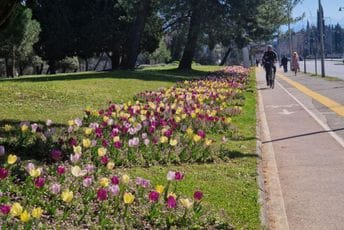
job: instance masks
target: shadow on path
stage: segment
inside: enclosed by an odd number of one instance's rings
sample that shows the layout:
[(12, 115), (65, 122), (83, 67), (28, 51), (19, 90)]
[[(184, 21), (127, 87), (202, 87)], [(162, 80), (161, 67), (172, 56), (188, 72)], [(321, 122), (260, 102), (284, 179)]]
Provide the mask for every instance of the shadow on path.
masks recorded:
[(343, 131), (344, 129), (344, 128), (337, 128), (339, 129), (325, 130), (313, 132), (302, 134), (292, 136), (281, 138), (275, 139), (268, 141), (264, 141), (262, 142), (263, 144), (276, 142), (290, 139), (294, 139), (295, 138), (308, 136), (320, 134), (325, 133), (334, 132)]

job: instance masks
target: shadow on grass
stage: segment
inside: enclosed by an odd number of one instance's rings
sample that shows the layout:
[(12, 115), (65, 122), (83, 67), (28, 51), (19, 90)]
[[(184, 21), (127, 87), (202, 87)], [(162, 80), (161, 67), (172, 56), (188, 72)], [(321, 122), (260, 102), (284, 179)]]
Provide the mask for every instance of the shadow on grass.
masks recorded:
[(230, 158), (230, 159), (245, 158), (253, 157), (254, 158), (259, 158), (258, 154), (247, 154), (237, 151), (233, 151), (225, 150), (221, 152), (221, 154), (222, 156)]
[(25, 76), (20, 78), (10, 79), (3, 79), (3, 81), (29, 82), (36, 82), (59, 81), (78, 80), (103, 78), (118, 79), (134, 79), (148, 81), (160, 81), (175, 82), (187, 79), (194, 78), (198, 78), (206, 75), (210, 72), (204, 71), (195, 70), (187, 71), (181, 71), (175, 68), (171, 69), (140, 69), (129, 71), (131, 70), (120, 70), (109, 72), (92, 72), (76, 73), (72, 73), (52, 75), (45, 75)]

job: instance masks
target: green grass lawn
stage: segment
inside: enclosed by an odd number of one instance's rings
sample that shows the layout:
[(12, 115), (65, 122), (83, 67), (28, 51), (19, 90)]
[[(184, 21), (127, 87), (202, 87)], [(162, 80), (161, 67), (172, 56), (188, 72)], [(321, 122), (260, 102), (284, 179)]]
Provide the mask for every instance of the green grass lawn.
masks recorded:
[(219, 69), (219, 66), (195, 66), (195, 70), (185, 74), (178, 71), (173, 67), (150, 68), (134, 71), (96, 72), (66, 74), (34, 76), (21, 77), (21, 78), (0, 81), (0, 120), (9, 119), (14, 122), (23, 120), (38, 121), (44, 121), (48, 118), (58, 123), (64, 123), (69, 119), (79, 117), (83, 115), (83, 110), (88, 106), (95, 108), (106, 108), (108, 101), (121, 102), (125, 102), (131, 99), (136, 93), (148, 90), (152, 90), (173, 85), (176, 81), (190, 77), (194, 77), (206, 74), (207, 72)]
[[(104, 108), (108, 101), (121, 102), (129, 100), (137, 93), (147, 90), (152, 90), (173, 85), (178, 80), (204, 75), (209, 71), (219, 70), (218, 66), (195, 66), (195, 70), (188, 73), (182, 73), (172, 67), (150, 68), (134, 71), (118, 71), (106, 73), (90, 73), (62, 74), (54, 76), (32, 76), (11, 80), (0, 81), (0, 123), (11, 121), (16, 122), (23, 120), (36, 121), (44, 121), (49, 118), (59, 123), (65, 124), (68, 119), (82, 116), (84, 107), (89, 106), (96, 108)], [(228, 160), (210, 164), (202, 164), (159, 166), (144, 168), (137, 167), (128, 169), (120, 169), (127, 172), (131, 177), (139, 176), (151, 179), (153, 184), (166, 182), (166, 174), (168, 170), (179, 170), (186, 173), (186, 178), (180, 185), (181, 191), (190, 196), (195, 189), (201, 189), (205, 194), (204, 202), (209, 207), (218, 211), (223, 210), (224, 215), (229, 217), (232, 224), (238, 229), (257, 229), (261, 227), (259, 218), (258, 189), (256, 181), (256, 166), (257, 162), (256, 147), (256, 96), (255, 81), (252, 77), (250, 84), (250, 90), (245, 93), (246, 100), (242, 115), (233, 118), (233, 123), (239, 128), (235, 138), (228, 141), (224, 149), (228, 156)], [(223, 135), (219, 135), (214, 138), (221, 139)]]

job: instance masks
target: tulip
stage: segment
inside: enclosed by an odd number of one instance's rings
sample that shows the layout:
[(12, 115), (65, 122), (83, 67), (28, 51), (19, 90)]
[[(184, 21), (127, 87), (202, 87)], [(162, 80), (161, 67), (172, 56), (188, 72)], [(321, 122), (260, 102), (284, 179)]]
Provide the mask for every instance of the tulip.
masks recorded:
[(30, 176), (36, 178), (40, 176), (41, 174), (41, 169), (39, 168), (36, 169), (34, 168), (29, 171)]
[(21, 130), (22, 132), (26, 132), (28, 129), (28, 125), (24, 124), (21, 126)]
[(25, 223), (29, 221), (31, 218), (31, 217), (30, 213), (25, 210), (25, 211), (22, 212), (20, 216), (20, 220)]
[(35, 179), (34, 182), (36, 188), (42, 188), (45, 184), (45, 178), (41, 177), (39, 177)]
[(61, 160), (62, 156), (62, 152), (60, 150), (56, 149), (55, 149), (51, 151), (51, 158), (56, 161), (57, 161)]
[(8, 170), (5, 168), (0, 168), (0, 180), (1, 180), (5, 179), (8, 175)]
[(57, 183), (55, 183), (51, 185), (50, 190), (53, 194), (59, 194), (61, 189), (61, 185)]
[(119, 183), (119, 178), (117, 176), (113, 176), (111, 179), (112, 184), (114, 185), (118, 185)]
[(39, 206), (38, 208), (34, 208), (31, 213), (32, 217), (38, 219), (42, 216), (43, 212), (43, 211)]
[(58, 166), (57, 168), (57, 172), (60, 176), (61, 175), (65, 173), (65, 167), (63, 166)]
[(89, 148), (91, 145), (91, 140), (89, 139), (83, 139), (82, 142), (84, 148)]
[(183, 179), (184, 178), (184, 174), (180, 172), (176, 172), (175, 175), (175, 180), (178, 181)]
[(83, 186), (86, 187), (90, 187), (91, 186), (93, 182), (93, 178), (89, 176), (88, 176), (84, 178), (83, 181)]
[(63, 191), (61, 195), (62, 200), (67, 203), (70, 203), (72, 201), (73, 197), (73, 192), (68, 190), (69, 189), (67, 189)]
[(175, 172), (173, 171), (169, 171), (167, 174), (167, 180), (170, 181), (175, 180)]
[(81, 177), (86, 175), (87, 174), (87, 170), (80, 170), (82, 169), (78, 166), (75, 166), (71, 168), (71, 172), (73, 176), (77, 177)]
[(80, 146), (73, 146), (73, 152), (76, 154), (80, 154), (81, 156), (82, 152), (82, 147)]
[(120, 189), (118, 185), (110, 185), (109, 187), (109, 191), (112, 196), (116, 196), (119, 195)]
[(166, 203), (168, 209), (169, 207), (170, 209), (175, 208), (177, 204), (176, 201), (175, 197), (170, 195), (169, 197), (168, 195), (167, 201), (167, 205)]
[(6, 215), (10, 212), (11, 208), (9, 205), (0, 205), (0, 212), (5, 215)]
[(135, 196), (130, 193), (125, 192), (123, 198), (125, 204), (132, 204), (135, 198)]
[(108, 197), (107, 190), (106, 190), (102, 188), (100, 188), (99, 190), (98, 188), (97, 195), (98, 200), (103, 201), (107, 199)]
[(99, 184), (103, 187), (108, 187), (110, 182), (111, 181), (107, 178), (104, 177), (99, 180)]
[(21, 207), (20, 203), (17, 203), (17, 202), (13, 204), (11, 208), (10, 213), (13, 217), (18, 216), (20, 216), (22, 214), (23, 210), (22, 205)]
[(111, 161), (109, 162), (108, 162), (106, 167), (107, 167), (108, 170), (113, 170), (115, 166), (115, 163)]
[(157, 185), (155, 189), (158, 193), (162, 194), (164, 191), (165, 187), (162, 185)]
[(101, 157), (105, 156), (107, 152), (107, 149), (102, 147), (100, 148), (98, 148), (97, 153), (98, 151), (98, 156)]
[(0, 145), (0, 156), (4, 156), (5, 154), (5, 147), (2, 145)]
[(107, 156), (102, 156), (101, 158), (101, 162), (104, 166), (105, 165), (109, 162), (109, 157)]
[(200, 191), (195, 191), (193, 196), (196, 201), (200, 201), (202, 198), (203, 197), (203, 193)]
[(124, 174), (123, 176), (122, 174), (121, 181), (123, 184), (128, 184), (130, 181), (130, 177), (128, 175)]
[(191, 209), (193, 205), (193, 202), (191, 200), (187, 199), (180, 199), (180, 203), (183, 204), (181, 205), (187, 209)]
[(159, 200), (160, 193), (156, 191), (151, 191), (149, 194), (149, 198), (150, 202), (155, 203)]
[(9, 156), (8, 154), (7, 163), (11, 165), (15, 163), (16, 163), (17, 159), (17, 156), (12, 154), (10, 154)]

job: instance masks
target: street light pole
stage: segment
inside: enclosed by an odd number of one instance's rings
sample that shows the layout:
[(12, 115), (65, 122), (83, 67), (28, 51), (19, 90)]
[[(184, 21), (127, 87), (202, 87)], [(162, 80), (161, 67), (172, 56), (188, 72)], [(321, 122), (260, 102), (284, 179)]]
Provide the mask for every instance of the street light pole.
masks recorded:
[(324, 61), (325, 57), (324, 46), (324, 20), (323, 9), (321, 4), (321, 0), (319, 0), (319, 17), (320, 41), (320, 45), (321, 63), (321, 69), (322, 77), (325, 77), (325, 68)]
[[(292, 0), (288, 0), (288, 23), (289, 39), (289, 45), (290, 59), (291, 61), (292, 55), (292, 40), (291, 23), (291, 14), (292, 4)], [(292, 64), (290, 60), (290, 69), (292, 69)]]

